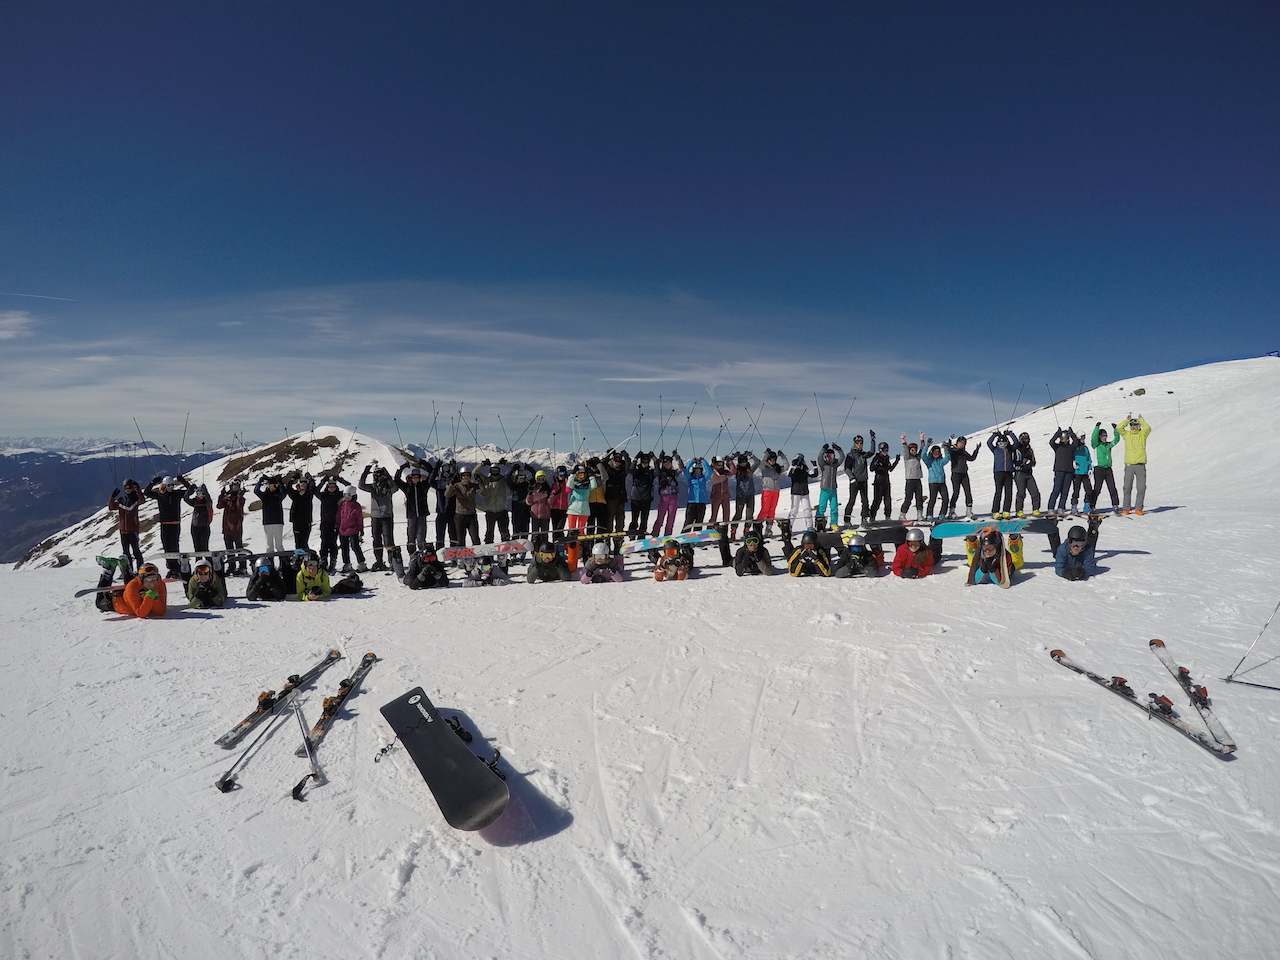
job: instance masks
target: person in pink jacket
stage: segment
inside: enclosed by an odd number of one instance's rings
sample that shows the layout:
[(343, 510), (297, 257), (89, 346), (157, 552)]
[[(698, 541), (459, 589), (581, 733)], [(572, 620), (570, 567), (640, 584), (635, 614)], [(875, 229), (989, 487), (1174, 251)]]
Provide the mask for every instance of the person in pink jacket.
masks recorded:
[(357, 571), (364, 572), (367, 568), (360, 543), (363, 533), (363, 510), (357, 498), (357, 488), (349, 484), (344, 490), (344, 496), (338, 507), (336, 520), (338, 533), (340, 538), (343, 563), (342, 574), (353, 572), (350, 563), (350, 551), (354, 550), (357, 560)]
[(570, 495), (568, 483), (569, 476), (567, 467), (560, 465), (556, 471), (555, 481), (551, 486), (549, 496), (549, 505), (551, 520), (551, 530), (554, 536), (558, 531), (562, 537), (566, 524)]
[(531, 519), (531, 534), (547, 533), (550, 528), (552, 487), (548, 484), (546, 471), (538, 470), (525, 498), (525, 503), (529, 508)]

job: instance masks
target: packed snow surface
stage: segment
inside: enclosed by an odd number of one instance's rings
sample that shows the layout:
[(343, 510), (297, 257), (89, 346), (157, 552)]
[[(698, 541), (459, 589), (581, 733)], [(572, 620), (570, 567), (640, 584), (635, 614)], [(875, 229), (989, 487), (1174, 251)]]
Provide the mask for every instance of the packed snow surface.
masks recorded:
[[(1252, 360), (1143, 377), (1084, 395), (1076, 426), (1140, 411), (1152, 425), (1147, 516), (1107, 518), (1099, 545), (1104, 574), (1083, 584), (1056, 579), (1041, 537), (1028, 538), (1028, 564), (1011, 589), (966, 588), (956, 540), (938, 574), (919, 581), (738, 579), (705, 550), (695, 580), (659, 585), (633, 560), (628, 583), (412, 592), (375, 573), (365, 595), (312, 604), (235, 602), (219, 612), (173, 605), (164, 620), (141, 622), (104, 615), (71, 593), (96, 579), (84, 565), (0, 572), (0, 643), (3, 647), (0, 957), (617, 958), (1062, 958), (1274, 957), (1280, 937), (1280, 692), (1223, 683), (1280, 598), (1273, 546), (1280, 534), (1279, 360)], [(477, 754), (499, 748), (513, 798), (505, 815), (477, 834), (450, 830), (402, 748), (373, 761), (392, 737), (377, 708), (417, 685), (474, 732)], [(212, 742), (250, 709), (259, 691), (277, 687), (333, 646), (347, 656), (304, 694), (307, 719), (367, 650), (381, 658), (319, 749), (327, 780), (296, 803), (288, 792), (307, 771), (292, 718), (258, 744), (228, 795), (212, 785), (239, 755)], [(1083, 665), (1169, 696), (1194, 725), (1200, 720), (1146, 644), (1155, 636), (1205, 685), (1240, 750), (1232, 760), (1215, 756), (1049, 658), (1058, 646)], [(1280, 628), (1273, 623), (1237, 676), (1280, 687)], [(1044, 439), (1055, 423), (1049, 408), (1015, 424)], [(973, 464), (981, 510), (990, 459)], [(1041, 488), (1048, 492), (1048, 446), (1039, 438)]]

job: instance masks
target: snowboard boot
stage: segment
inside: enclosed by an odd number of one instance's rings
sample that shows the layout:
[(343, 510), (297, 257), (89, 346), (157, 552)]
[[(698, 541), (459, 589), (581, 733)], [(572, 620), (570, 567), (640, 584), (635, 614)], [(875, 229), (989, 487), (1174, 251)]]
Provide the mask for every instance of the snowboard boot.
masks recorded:
[[(114, 574), (120, 562), (118, 558), (113, 557), (97, 556), (96, 561), (104, 570)], [(127, 563), (125, 567), (127, 570)]]

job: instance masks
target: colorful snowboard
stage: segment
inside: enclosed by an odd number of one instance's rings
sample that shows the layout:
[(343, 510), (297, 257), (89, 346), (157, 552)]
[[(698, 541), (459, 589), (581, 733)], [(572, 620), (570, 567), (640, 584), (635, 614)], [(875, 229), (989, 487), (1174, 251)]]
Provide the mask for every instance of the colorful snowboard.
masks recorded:
[(685, 533), (678, 533), (667, 536), (650, 537), (629, 541), (622, 546), (621, 553), (625, 555), (652, 550), (660, 550), (667, 539), (673, 540), (681, 544), (688, 544), (694, 546), (704, 546), (719, 542), (721, 538), (719, 531), (712, 529), (706, 529)]

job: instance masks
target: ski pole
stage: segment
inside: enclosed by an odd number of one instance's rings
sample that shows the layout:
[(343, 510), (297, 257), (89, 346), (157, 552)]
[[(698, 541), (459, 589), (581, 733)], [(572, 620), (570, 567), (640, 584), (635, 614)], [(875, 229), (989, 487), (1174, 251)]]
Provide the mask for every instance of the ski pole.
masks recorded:
[(259, 735), (253, 740), (221, 778), (216, 781), (214, 785), (223, 793), (229, 792), (237, 786), (233, 775), (236, 768), (240, 766), (257, 744), (273, 730), (285, 715), (285, 711), (281, 709), (293, 703), (299, 693), (298, 689), (294, 688), (274, 705), (275, 715)]
[(815, 400), (815, 406), (820, 422), (820, 427), (823, 437), (824, 443), (828, 442), (828, 438), (825, 432), (825, 428), (823, 424), (820, 410), (820, 406), (818, 406), (818, 399), (815, 392), (813, 395)]
[[(539, 420), (539, 415), (534, 415), (526, 427), (517, 438), (514, 446), (518, 446), (521, 440), (527, 431), (529, 427), (533, 425), (534, 421)], [(536, 432), (535, 434), (535, 441), (536, 439)]]
[(1255, 639), (1239, 662), (1233, 670), (1227, 677), (1222, 679), (1226, 682), (1233, 682), (1233, 678), (1239, 668), (1252, 651), (1271, 622), (1277, 611), (1280, 611), (1280, 602), (1278, 602), (1271, 614)]
[(1046, 383), (1046, 390), (1049, 400), (1050, 407), (1054, 410), (1055, 416), (1055, 421), (1059, 429), (1061, 429), (1060, 419), (1059, 421), (1054, 401), (1052, 399), (1052, 395), (1048, 384)]
[(844, 429), (854, 404), (856, 401), (856, 395), (851, 401), (845, 417), (837, 434), (837, 442), (843, 435)]
[(785, 447), (794, 433), (796, 428), (798, 428), (799, 424), (807, 412), (807, 407), (806, 407), (796, 422), (791, 431), (788, 435), (782, 446)]
[(182, 472), (182, 460), (184, 459), (185, 443), (189, 421), (190, 414), (188, 410), (184, 423), (184, 428), (181, 441), (179, 454), (175, 461), (176, 472), (180, 475)]
[(991, 381), (989, 379), (988, 384), (993, 412), (993, 427), (998, 426), (1000, 422), (998, 418)]
[(1022, 394), (1025, 387), (1025, 382), (1021, 387), (1013, 408), (1013, 412), (1011, 414), (1010, 421), (1012, 421), (1016, 415), (1016, 411)]
[[(400, 447), (403, 449), (405, 445), (400, 431), (398, 426), (398, 422), (397, 418), (393, 417), (393, 423), (395, 426)], [(314, 433), (314, 423), (313, 425), (313, 435)]]
[(608, 449), (613, 449), (613, 445), (608, 440), (590, 408), (589, 405), (584, 403), (584, 405), (605, 442)]
[(293, 704), (294, 712), (302, 731), (303, 743), (311, 768), (310, 772), (299, 781), (292, 791), (293, 799), (302, 801), (304, 787), (309, 779), (314, 779), (318, 785), (324, 783), (324, 778), (309, 738), (309, 732), (304, 719), (300, 702), (295, 700)]
[(1077, 402), (1073, 411), (1073, 415), (1071, 419), (1071, 424), (1074, 424), (1080, 401), (1083, 391), (1083, 386), (1084, 380), (1082, 379), (1077, 396)]
[(512, 448), (511, 444), (501, 417), (499, 413), (497, 416), (504, 438), (504, 440), (507, 444), (507, 452), (510, 453)]
[(154, 465), (147, 442), (144, 437), (136, 419), (134, 416), (133, 421), (138, 432), (142, 445), (147, 454), (150, 468), (153, 475), (155, 474)]
[(537, 426), (535, 429), (534, 437), (531, 443), (531, 449), (537, 450), (536, 443), (540, 430), (541, 423), (543, 419), (542, 415), (537, 415)]

